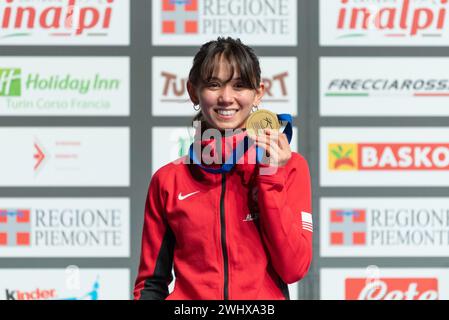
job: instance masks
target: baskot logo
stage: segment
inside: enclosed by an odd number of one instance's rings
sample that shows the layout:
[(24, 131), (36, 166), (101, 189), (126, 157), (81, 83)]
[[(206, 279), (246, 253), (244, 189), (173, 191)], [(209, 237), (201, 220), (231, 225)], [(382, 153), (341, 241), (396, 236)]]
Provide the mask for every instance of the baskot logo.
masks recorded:
[(349, 278), (345, 280), (345, 299), (348, 300), (438, 300), (438, 279), (434, 278), (382, 278), (378, 279), (358, 278)]
[(355, 170), (357, 166), (357, 144), (329, 144), (328, 151), (329, 149), (329, 168), (332, 170)]
[(30, 232), (31, 228), (30, 217), (30, 209), (0, 209), (0, 246), (30, 246)]
[(162, 0), (162, 34), (198, 34), (198, 21), (199, 17), (198, 10), (198, 0)]
[(346, 246), (355, 245), (366, 245), (366, 235), (367, 229), (366, 210), (356, 209), (341, 210), (341, 209), (330, 210), (330, 245), (342, 245)]
[[(367, 143), (355, 144), (333, 143), (329, 145), (329, 169), (333, 171), (346, 170), (383, 170), (398, 171), (411, 170), (415, 171), (422, 170), (449, 170), (449, 144), (439, 143)], [(335, 146), (342, 146), (338, 154), (335, 150)], [(344, 148), (345, 146), (349, 150), (343, 153)], [(348, 157), (353, 157), (350, 161)]]
[(337, 29), (340, 34), (339, 39), (346, 38), (367, 37), (370, 30), (374, 30), (380, 33), (385, 37), (394, 37), (398, 38), (411, 37), (441, 37), (443, 32), (446, 27), (448, 0), (395, 0), (386, 2), (383, 5), (376, 1), (340, 0), (340, 9), (338, 10)]
[(0, 6), (0, 21), (1, 27), (0, 36), (0, 40), (13, 37), (21, 37), (34, 35), (31, 30), (46, 30), (49, 36), (56, 37), (82, 36), (83, 35), (95, 37), (107, 36), (113, 14), (113, 7), (114, 0), (98, 1), (93, 2), (85, 1), (79, 2), (75, 0), (67, 0), (59, 1), (60, 5), (50, 5), (55, 2), (46, 3), (43, 1), (34, 1), (35, 5), (21, 5), (28, 4), (28, 1), (9, 0)]
[(21, 69), (6, 69), (0, 68), (0, 96), (9, 97), (21, 97)]

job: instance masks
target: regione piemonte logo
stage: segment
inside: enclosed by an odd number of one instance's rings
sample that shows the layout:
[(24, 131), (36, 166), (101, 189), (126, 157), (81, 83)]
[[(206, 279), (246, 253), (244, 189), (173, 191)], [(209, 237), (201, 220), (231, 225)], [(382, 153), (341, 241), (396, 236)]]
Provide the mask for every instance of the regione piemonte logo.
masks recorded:
[(0, 97), (21, 97), (21, 69), (11, 68), (0, 68)]
[(330, 245), (342, 245), (346, 246), (357, 245), (366, 245), (366, 233), (367, 229), (366, 216), (366, 210), (360, 209), (335, 209), (330, 211)]
[(0, 208), (0, 247), (7, 246), (30, 246), (30, 234), (31, 230), (30, 219), (30, 209), (14, 209)]
[(447, 42), (448, 13), (449, 5), (448, 0), (394, 0), (386, 1), (368, 0), (364, 1), (354, 0), (320, 0), (321, 43), (329, 45), (336, 44), (369, 44), (374, 45), (389, 44), (393, 45), (408, 44), (416, 45), (425, 44), (435, 45)]
[(124, 198), (0, 198), (0, 257), (99, 257), (125, 257), (129, 255), (129, 199)]
[(198, 33), (198, 0), (162, 0), (162, 34), (194, 34)]
[(152, 0), (152, 19), (153, 23), (152, 34), (152, 41), (154, 45), (197, 45), (225, 35), (235, 38), (239, 38), (245, 43), (252, 45), (265, 45), (269, 46), (286, 45), (297, 45), (297, 0), (266, 1), (268, 0), (239, 1), (206, 0)]
[(401, 171), (407, 170), (418, 171), (429, 170), (433, 171), (438, 170), (449, 170), (449, 143), (350, 143), (330, 143), (328, 146), (328, 163), (330, 171), (359, 170), (357, 171), (378, 170)]

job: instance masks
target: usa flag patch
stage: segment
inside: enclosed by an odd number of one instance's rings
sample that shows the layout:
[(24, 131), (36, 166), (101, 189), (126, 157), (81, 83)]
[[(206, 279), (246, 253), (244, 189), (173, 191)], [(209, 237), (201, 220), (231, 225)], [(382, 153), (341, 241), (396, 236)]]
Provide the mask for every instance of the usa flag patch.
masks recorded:
[(311, 214), (307, 212), (301, 212), (302, 220), (302, 228), (307, 231), (313, 232), (313, 227), (312, 214)]

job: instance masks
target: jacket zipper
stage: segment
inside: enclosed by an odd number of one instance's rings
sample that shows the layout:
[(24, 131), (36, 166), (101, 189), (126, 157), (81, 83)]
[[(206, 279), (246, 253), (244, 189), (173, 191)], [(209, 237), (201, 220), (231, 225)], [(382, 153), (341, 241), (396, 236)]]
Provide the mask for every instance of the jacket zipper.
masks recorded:
[(222, 186), (220, 202), (220, 212), (221, 232), (221, 236), (222, 250), (224, 262), (224, 300), (228, 300), (229, 293), (228, 290), (228, 257), (226, 247), (226, 236), (225, 231), (226, 231), (224, 203), (226, 184), (226, 174), (222, 172)]

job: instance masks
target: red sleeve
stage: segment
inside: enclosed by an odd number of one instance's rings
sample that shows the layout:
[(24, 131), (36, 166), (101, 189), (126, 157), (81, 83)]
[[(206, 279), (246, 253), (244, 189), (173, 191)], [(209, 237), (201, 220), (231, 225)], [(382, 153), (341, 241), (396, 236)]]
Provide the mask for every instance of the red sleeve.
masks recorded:
[(285, 283), (290, 284), (302, 279), (308, 271), (312, 258), (312, 229), (311, 187), (309, 170), (306, 160), (300, 155), (292, 152), (291, 164), (282, 167), (278, 167), (276, 173), (269, 175), (258, 175), (257, 179), (261, 229), (262, 237), (268, 249), (273, 267)]
[(144, 219), (140, 264), (134, 290), (134, 299), (147, 300), (164, 300), (168, 295), (168, 286), (173, 279), (172, 273), (173, 251), (175, 240), (173, 234), (166, 221), (163, 203), (164, 203), (164, 193), (160, 185), (160, 172), (156, 172), (151, 180), (145, 204)]

